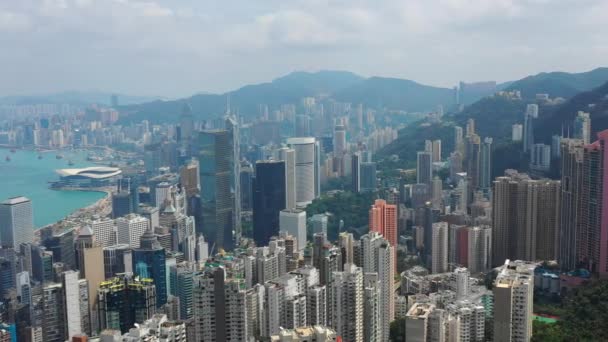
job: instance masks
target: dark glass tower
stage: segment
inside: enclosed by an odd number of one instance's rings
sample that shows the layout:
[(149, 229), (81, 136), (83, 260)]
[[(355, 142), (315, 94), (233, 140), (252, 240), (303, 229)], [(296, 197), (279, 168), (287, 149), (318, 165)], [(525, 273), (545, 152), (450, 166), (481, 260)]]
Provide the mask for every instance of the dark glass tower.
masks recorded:
[(133, 249), (132, 256), (132, 260), (133, 272), (138, 276), (142, 278), (148, 278), (152, 279), (156, 288), (156, 304), (158, 308), (167, 303), (167, 286), (166, 267), (165, 250), (161, 246), (156, 236), (151, 230), (147, 230), (141, 238), (140, 243), (140, 248)]
[(259, 246), (264, 246), (268, 244), (271, 237), (279, 234), (279, 219), (280, 211), (286, 208), (285, 169), (285, 162), (281, 161), (258, 161), (256, 164), (256, 175), (253, 184), (253, 233), (255, 242)]

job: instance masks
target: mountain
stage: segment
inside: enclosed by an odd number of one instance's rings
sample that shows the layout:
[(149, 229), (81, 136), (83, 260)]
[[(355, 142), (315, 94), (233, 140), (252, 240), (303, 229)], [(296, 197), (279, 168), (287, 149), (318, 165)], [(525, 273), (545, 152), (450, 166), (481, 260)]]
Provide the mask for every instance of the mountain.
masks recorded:
[[(110, 105), (113, 93), (93, 91), (67, 91), (58, 93), (40, 95), (22, 96), (14, 96), (0, 97), (0, 104), (7, 105), (49, 104), (68, 104), (85, 106), (95, 104)], [(116, 94), (118, 98), (119, 104), (128, 105), (143, 103), (160, 99), (160, 97), (146, 96), (135, 96), (120, 94)]]
[(403, 109), (409, 111), (422, 111), (435, 109), (437, 105), (449, 106), (453, 104), (454, 94), (453, 89), (435, 87), (423, 85), (410, 80), (392, 78), (372, 77), (334, 93), (332, 97), (341, 102), (362, 103), (365, 105), (380, 108), (384, 107), (392, 109)]
[(546, 93), (553, 97), (558, 97), (569, 98), (581, 92), (588, 91), (600, 86), (608, 80), (608, 68), (602, 67), (587, 72), (577, 73), (556, 72), (542, 73), (526, 77), (509, 85), (505, 90), (520, 90), (523, 98), (532, 99), (539, 93)]

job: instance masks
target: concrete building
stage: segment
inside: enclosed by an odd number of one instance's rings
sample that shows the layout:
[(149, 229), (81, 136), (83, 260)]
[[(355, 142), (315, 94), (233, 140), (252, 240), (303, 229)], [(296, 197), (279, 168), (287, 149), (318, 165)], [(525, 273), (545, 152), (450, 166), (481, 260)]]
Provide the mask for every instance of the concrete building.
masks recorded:
[(432, 224), (432, 248), (431, 273), (443, 273), (448, 271), (448, 222), (438, 222)]
[(286, 201), (286, 208), (291, 209), (296, 208), (296, 158), (294, 149), (284, 147), (284, 148), (279, 149), (279, 160), (284, 161), (285, 163)]
[(298, 251), (303, 251), (306, 246), (307, 242), (306, 233), (306, 212), (302, 210), (298, 209), (286, 209), (281, 211), (279, 216), (280, 228), (280, 232), (285, 232), (297, 238), (297, 247)]
[(312, 202), (312, 201), (316, 196), (317, 189), (318, 159), (316, 149), (317, 149), (316, 142), (314, 137), (302, 137), (300, 138), (291, 138), (287, 140), (288, 145), (295, 150), (295, 173), (296, 195), (296, 205), (300, 207), (304, 207)]
[(312, 225), (312, 230), (313, 234), (319, 233), (323, 233), (326, 237), (327, 235), (328, 216), (325, 214), (316, 214), (312, 216), (310, 220)]
[(573, 138), (582, 140), (584, 144), (589, 144), (591, 139), (591, 121), (590, 114), (582, 111), (578, 111), (576, 117), (574, 121), (574, 131)]
[(149, 221), (145, 218), (141, 216), (134, 214), (129, 215), (116, 219), (116, 229), (117, 243), (122, 244), (128, 244), (132, 248), (140, 248), (140, 239), (141, 237), (149, 227)]
[(337, 334), (345, 341), (364, 342), (364, 319), (363, 274), (362, 269), (350, 264), (346, 264), (343, 272), (334, 272), (331, 284), (332, 291), (331, 312), (331, 326), (335, 329)]
[(406, 329), (405, 329), (408, 342), (426, 342), (431, 341), (429, 332), (430, 328), (429, 324), (430, 322), (430, 316), (435, 308), (434, 304), (422, 303), (415, 303), (407, 313), (406, 318)]
[(11, 248), (18, 251), (20, 244), (33, 242), (34, 234), (33, 212), (31, 200), (25, 197), (13, 197), (0, 203), (0, 241), (3, 248)]
[(432, 179), (432, 153), (428, 151), (422, 151), (417, 153), (417, 184), (425, 184), (430, 187)]
[(377, 199), (371, 207), (369, 211), (369, 230), (380, 234), (388, 241), (391, 246), (397, 246), (397, 206), (392, 204), (387, 204), (385, 200)]
[(506, 260), (503, 266), (502, 266), (496, 279), (493, 291), (494, 295), (494, 342), (509, 342), (514, 341), (521, 342), (530, 341), (532, 336), (533, 306), (534, 284), (534, 272), (535, 264), (529, 264), (519, 261), (513, 261)]

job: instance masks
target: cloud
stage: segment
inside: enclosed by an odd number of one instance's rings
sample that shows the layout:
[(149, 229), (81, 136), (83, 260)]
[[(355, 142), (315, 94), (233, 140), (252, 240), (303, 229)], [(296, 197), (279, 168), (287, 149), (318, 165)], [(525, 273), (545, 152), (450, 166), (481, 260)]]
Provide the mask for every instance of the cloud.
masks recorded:
[(608, 4), (601, 0), (298, 0), (233, 1), (167, 0), (21, 0), (17, 1), (0, 1), (0, 41), (10, 54), (0, 54), (0, 68), (6, 69), (0, 82), (0, 94), (25, 93), (72, 89), (100, 88), (114, 91), (175, 96), (204, 91), (224, 91), (247, 83), (265, 81), (293, 70), (328, 69), (348, 69), (366, 75), (383, 75), (414, 79), (425, 83), (448, 86), (460, 80), (513, 79), (532, 73), (557, 69), (580, 71), (601, 65), (606, 59), (608, 27), (604, 19)]

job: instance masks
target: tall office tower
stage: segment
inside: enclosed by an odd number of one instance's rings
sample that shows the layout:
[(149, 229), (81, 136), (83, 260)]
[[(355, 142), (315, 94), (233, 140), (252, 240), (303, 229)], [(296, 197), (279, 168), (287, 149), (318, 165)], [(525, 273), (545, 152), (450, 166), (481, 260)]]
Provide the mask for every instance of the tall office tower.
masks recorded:
[(591, 121), (590, 114), (582, 111), (578, 111), (577, 115), (574, 121), (574, 138), (582, 140), (584, 144), (589, 144), (591, 137)]
[(513, 261), (506, 260), (503, 266), (502, 266), (496, 279), (493, 291), (494, 297), (494, 342), (526, 341), (530, 341), (532, 336), (533, 306), (534, 284), (534, 272), (535, 264), (527, 264), (520, 261)]
[(352, 174), (351, 179), (351, 191), (357, 193), (361, 191), (361, 156), (359, 152), (357, 152), (352, 155), (351, 164), (351, 170)]
[(286, 209), (280, 211), (279, 220), (280, 232), (285, 232), (297, 239), (297, 251), (303, 251), (306, 246), (307, 242), (306, 227), (306, 212), (302, 210), (298, 209)]
[(61, 232), (54, 233), (49, 237), (43, 239), (42, 243), (47, 249), (53, 253), (54, 262), (60, 262), (64, 264), (66, 269), (74, 269), (76, 264), (75, 258), (74, 243), (74, 228), (68, 229)]
[(122, 276), (109, 279), (100, 284), (97, 295), (98, 303), (98, 313), (100, 330), (109, 329), (122, 331), (120, 333), (125, 333), (137, 323), (142, 323), (151, 317), (156, 311), (156, 290), (152, 279), (133, 277), (126, 275), (120, 275)]
[(148, 144), (144, 146), (144, 163), (147, 177), (155, 176), (159, 174), (159, 168), (163, 166), (161, 155), (161, 147), (159, 143), (152, 144)]
[(91, 226), (96, 241), (103, 247), (111, 246), (116, 244), (116, 235), (115, 224), (114, 220), (108, 219), (98, 220), (91, 222)]
[(3, 201), (0, 205), (0, 240), (2, 248), (11, 248), (18, 250), (20, 243), (32, 243), (34, 236), (34, 229), (32, 205), (31, 201), (25, 197), (15, 197)]
[(104, 272), (104, 277), (107, 279), (111, 278), (119, 274), (128, 272), (132, 272), (132, 260), (131, 247), (127, 244), (118, 244), (120, 245), (109, 246), (103, 248)]
[(471, 273), (486, 273), (491, 267), (492, 259), (492, 229), (488, 226), (475, 226), (477, 227), (472, 227), (467, 230), (467, 246), (468, 250), (467, 257), (467, 267)]
[(314, 198), (318, 198), (321, 194), (321, 161), (322, 149), (320, 141), (315, 141), (314, 146), (314, 161), (313, 165), (314, 181)]
[(447, 222), (438, 222), (432, 224), (432, 262), (431, 273), (444, 273), (448, 271), (448, 226)]
[(463, 131), (462, 127), (458, 126), (454, 126), (454, 151), (452, 152), (457, 152), (464, 153), (464, 148)]
[(191, 141), (194, 136), (194, 121), (192, 111), (192, 107), (187, 103), (183, 106), (180, 118), (180, 124), (181, 140), (182, 144), (186, 146), (186, 147), (190, 145)]
[(579, 139), (561, 139), (561, 169), (560, 220), (559, 247), (558, 260), (562, 270), (567, 271), (576, 269), (578, 265), (577, 250), (578, 250), (577, 231), (581, 219), (578, 215), (581, 206), (582, 192), (583, 168), (584, 142)]
[(363, 273), (376, 273), (377, 277), (380, 282), (380, 302), (381, 311), (380, 313), (381, 319), (380, 323), (381, 339), (383, 341), (389, 340), (390, 322), (394, 320), (394, 280), (395, 268), (395, 248), (384, 238), (376, 232), (372, 232), (362, 236), (360, 241), (361, 245), (363, 268)]
[(583, 175), (580, 206), (578, 234), (577, 241), (578, 258), (580, 262), (587, 265), (592, 272), (597, 274), (602, 278), (608, 277), (608, 171), (607, 165), (608, 161), (607, 153), (608, 129), (598, 133), (598, 140), (584, 148), (583, 163)]
[(364, 162), (360, 164), (360, 191), (372, 192), (377, 189), (376, 162)]
[(310, 116), (306, 115), (296, 115), (295, 120), (295, 137), (307, 137), (311, 135), (310, 124)]
[(463, 158), (461, 153), (457, 151), (451, 153), (449, 158), (448, 158), (450, 174), (450, 180), (454, 183), (456, 183), (457, 175), (459, 173), (463, 172)]
[(244, 280), (227, 278), (225, 270), (220, 267), (214, 269), (210, 269), (200, 274), (195, 276), (193, 289), (194, 307), (194, 323), (197, 341), (215, 341), (222, 342), (231, 341), (235, 342), (246, 341), (250, 335), (249, 330), (254, 328), (247, 325), (247, 295), (243, 287)]
[(112, 218), (116, 218), (125, 216), (132, 213), (131, 206), (131, 197), (129, 192), (123, 192), (114, 192), (111, 197), (112, 203)]
[(196, 233), (202, 233), (211, 244), (215, 244), (216, 250), (224, 249), (229, 251), (233, 246), (233, 231), (237, 228), (234, 219), (234, 204), (231, 194), (232, 172), (233, 159), (232, 134), (225, 130), (212, 130), (199, 132), (199, 152), (202, 217), (202, 230)]
[(240, 132), (237, 117), (231, 114), (228, 107), (225, 122), (225, 127), (229, 135), (230, 157), (229, 159), (230, 163), (230, 191), (232, 203), (233, 224), (236, 242), (239, 243), (241, 236), (241, 196), (240, 173), (241, 160), (240, 157)]
[(185, 320), (190, 319), (194, 316), (193, 299), (193, 280), (196, 272), (186, 264), (177, 264), (170, 267), (169, 275), (170, 279), (170, 289), (171, 295), (179, 298), (179, 320)]
[(397, 209), (396, 205), (387, 204), (385, 200), (377, 199), (371, 207), (369, 211), (369, 232), (377, 232), (383, 236), (389, 242), (391, 246), (398, 247), (397, 238)]
[(252, 194), (253, 184), (253, 169), (250, 163), (247, 163), (241, 167), (241, 201), (242, 211), (252, 212), (253, 204)]
[(487, 193), (491, 188), (493, 179), (491, 175), (492, 167), (492, 147), (493, 139), (489, 137), (486, 137), (481, 145), (480, 151), (479, 172), (479, 189)]
[(286, 200), (286, 208), (289, 209), (296, 208), (296, 166), (295, 168), (296, 163), (295, 150), (288, 148), (280, 148), (279, 151), (279, 160), (283, 161), (285, 162)]
[(271, 236), (278, 236), (280, 225), (279, 218), (281, 210), (286, 209), (285, 172), (285, 162), (268, 160), (270, 161), (258, 161), (256, 164), (256, 176), (254, 180), (253, 197), (253, 233), (255, 241), (258, 246), (267, 246)]
[(383, 341), (382, 336), (383, 330), (381, 313), (384, 309), (382, 306), (381, 294), (380, 287), (381, 289), (381, 284), (376, 273), (364, 273), (363, 287), (364, 307), (364, 340), (376, 342)]
[(155, 188), (154, 195), (154, 199), (153, 203), (158, 210), (164, 211), (165, 207), (169, 204), (171, 191), (172, 191), (173, 185), (168, 182), (162, 182), (157, 184)]
[(295, 164), (296, 204), (299, 207), (304, 207), (312, 202), (312, 201), (317, 195), (317, 179), (316, 175), (318, 172), (318, 157), (316, 154), (316, 145), (315, 138), (311, 137), (303, 137), (299, 138), (291, 138), (287, 140), (288, 145), (295, 150), (295, 154), (296, 160)]
[(132, 266), (134, 274), (142, 278), (149, 278), (153, 280), (156, 290), (156, 304), (158, 309), (167, 302), (167, 282), (165, 249), (161, 247), (156, 236), (149, 228), (141, 237), (140, 248), (134, 248), (132, 252)]
[(539, 109), (537, 104), (528, 104), (526, 110), (524, 118), (523, 137), (523, 151), (528, 152), (531, 148), (534, 143), (534, 122), (538, 117), (538, 113)]
[(100, 285), (105, 279), (105, 261), (104, 263), (104, 267), (100, 267), (100, 260), (104, 260), (103, 248), (95, 242), (91, 247), (87, 247), (82, 250), (82, 263), (80, 269), (80, 277), (86, 279), (87, 283), (87, 294), (89, 307), (87, 309), (90, 316), (90, 321), (91, 331), (95, 332), (99, 329), (96, 309), (97, 305), (97, 291)]
[(479, 135), (474, 134), (467, 136), (465, 148), (465, 158), (464, 163), (465, 167), (465, 171), (467, 174), (469, 190), (468, 191), (468, 200), (472, 201), (473, 197), (473, 193), (479, 188), (480, 174), (480, 147), (481, 141)]
[(561, 158), (561, 140), (564, 138), (560, 135), (556, 134), (553, 134), (551, 140), (551, 158)]
[(467, 120), (466, 127), (466, 136), (468, 136), (472, 135), (476, 133), (475, 127), (475, 123), (474, 119), (471, 118)]
[(523, 137), (523, 126), (520, 124), (513, 124), (512, 127), (512, 140), (513, 142), (517, 142), (522, 141)]
[(442, 153), (441, 144), (441, 140), (434, 140), (432, 143), (432, 161), (435, 162), (440, 162), (442, 159)]
[(319, 233), (323, 233), (325, 237), (327, 237), (327, 233), (328, 217), (326, 214), (316, 214), (312, 216), (311, 221), (313, 234)]
[(189, 198), (193, 196), (198, 195), (200, 191), (200, 182), (199, 163), (197, 159), (193, 159), (180, 168), (180, 182), (182, 187), (186, 193), (186, 196)]
[(430, 187), (432, 179), (432, 156), (430, 152), (417, 152), (417, 184), (425, 184)]
[[(79, 276), (78, 271), (67, 271), (62, 274), (63, 303), (64, 311), (64, 320), (63, 320), (66, 332), (66, 336), (70, 339), (74, 336), (79, 334), (86, 333), (87, 327), (90, 323), (89, 318), (89, 313), (88, 292), (85, 291), (84, 298), (81, 296)], [(81, 300), (84, 304), (85, 311), (81, 313)]]
[(130, 196), (130, 208), (131, 212), (135, 213), (139, 212), (140, 199), (139, 192), (139, 182), (136, 176), (124, 176), (123, 178), (118, 180), (118, 188), (119, 192), (128, 192)]
[[(435, 309), (435, 305), (428, 303), (414, 303), (406, 314), (406, 326), (405, 331), (408, 342), (423, 342), (434, 341), (431, 336), (430, 331), (430, 315)], [(435, 340), (440, 342), (440, 339)]]
[(344, 125), (341, 119), (338, 119), (334, 128), (333, 143), (334, 150), (333, 151), (336, 157), (343, 155), (347, 151), (346, 142), (346, 130)]
[(42, 291), (41, 306), (42, 310), (41, 315), (41, 322), (42, 327), (43, 341), (64, 341), (66, 337), (65, 331), (64, 310), (64, 302), (62, 286), (58, 283), (48, 283), (43, 285)]
[(539, 260), (555, 260), (557, 251), (560, 213), (559, 209), (560, 181), (544, 180), (532, 180), (526, 175), (510, 170), (505, 177), (499, 177), (494, 181), (493, 204), (492, 212), (493, 222), (492, 245), (493, 265), (500, 265), (502, 259)]
[(126, 216), (116, 219), (116, 230), (117, 243), (122, 244), (127, 244), (133, 248), (140, 248), (140, 238), (149, 227), (149, 220), (141, 216), (134, 214), (130, 214)]
[(346, 264), (343, 272), (333, 272), (333, 280), (331, 284), (332, 301), (331, 304), (331, 325), (336, 331), (338, 335), (342, 337), (344, 341), (364, 342), (364, 314), (363, 281), (363, 274), (362, 269), (351, 264)]

